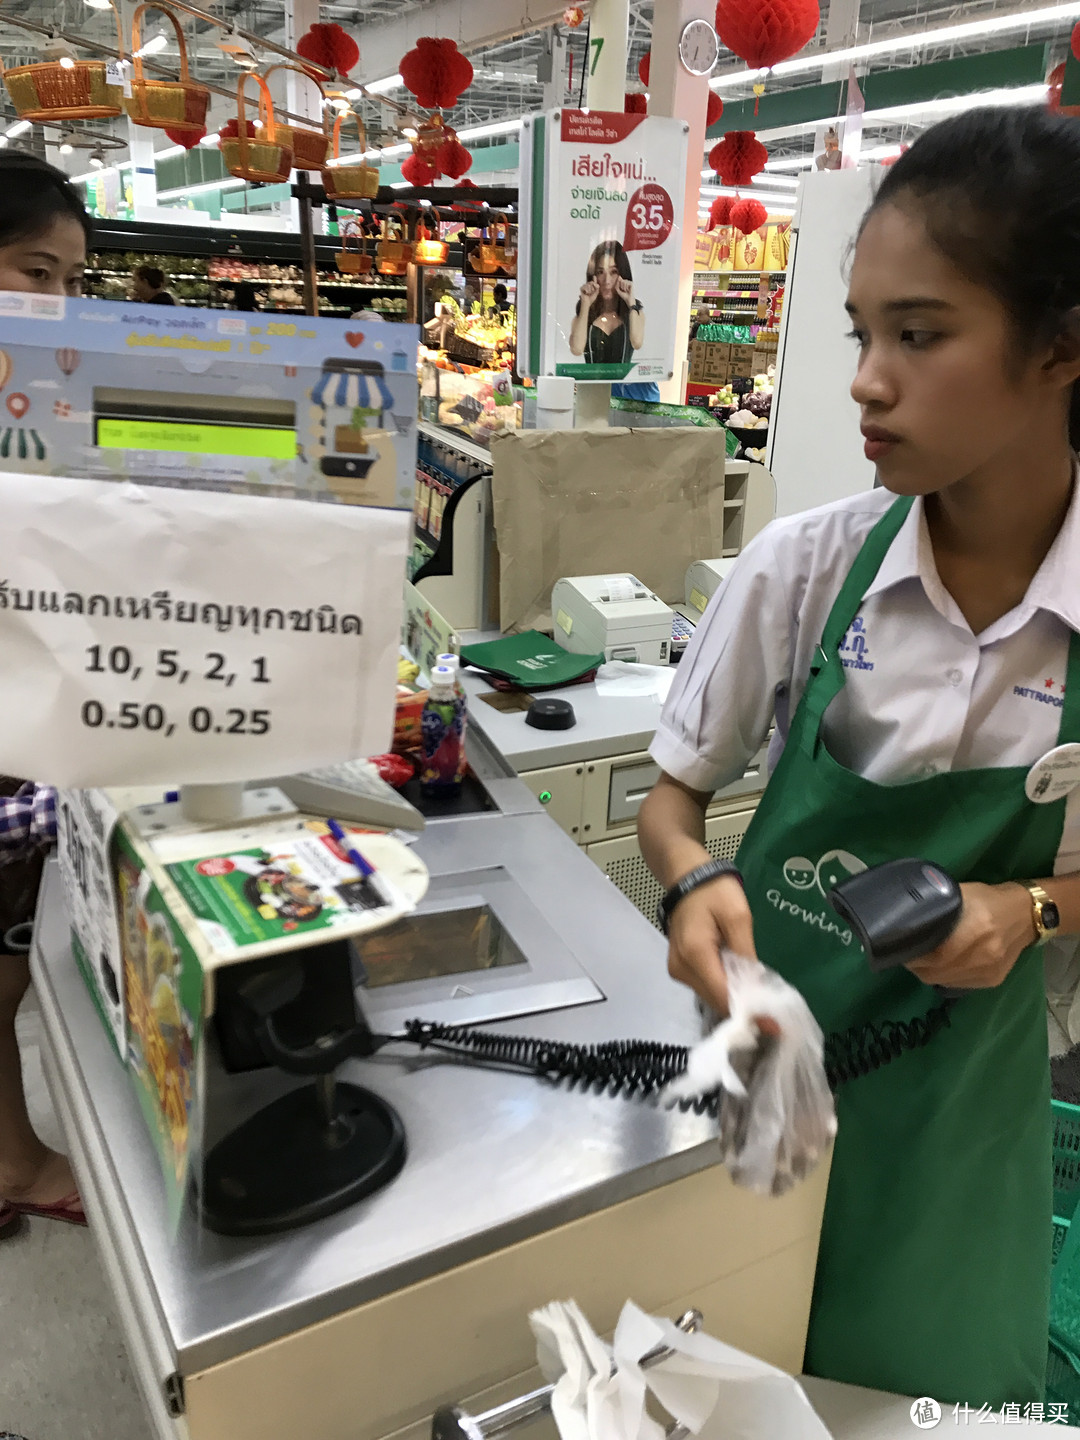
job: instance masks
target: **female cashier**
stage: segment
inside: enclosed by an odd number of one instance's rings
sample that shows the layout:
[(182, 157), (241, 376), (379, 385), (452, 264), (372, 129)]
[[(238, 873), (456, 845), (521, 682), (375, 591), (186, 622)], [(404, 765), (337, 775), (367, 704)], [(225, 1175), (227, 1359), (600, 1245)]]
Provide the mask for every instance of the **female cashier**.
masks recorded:
[[(669, 970), (722, 1013), (727, 1009), (721, 946), (760, 957), (803, 992), (825, 1032), (923, 1015), (938, 1002), (932, 985), (966, 989), (930, 1043), (843, 1087), (805, 1360), (808, 1373), (941, 1401), (992, 1405), (1043, 1400), (1047, 1339), (1051, 1181), (1049, 1088), (1042, 941), (1080, 932), (1080, 787), (1080, 695), (1080, 513), (1074, 453), (1080, 434), (1080, 125), (1041, 110), (972, 110), (929, 131), (887, 173), (857, 237), (847, 304), (859, 363), (852, 389), (881, 488), (770, 525), (747, 549), (713, 600), (680, 666), (652, 750), (664, 773), (640, 816), (641, 846), (671, 898)], [(908, 967), (874, 975), (823, 897), (848, 871), (909, 855), (940, 863), (963, 883), (963, 918), (946, 944)], [(712, 792), (740, 774), (776, 716), (775, 769), (738, 854), (739, 878), (705, 872), (704, 817)], [(1057, 768), (1039, 761), (1064, 745)]]

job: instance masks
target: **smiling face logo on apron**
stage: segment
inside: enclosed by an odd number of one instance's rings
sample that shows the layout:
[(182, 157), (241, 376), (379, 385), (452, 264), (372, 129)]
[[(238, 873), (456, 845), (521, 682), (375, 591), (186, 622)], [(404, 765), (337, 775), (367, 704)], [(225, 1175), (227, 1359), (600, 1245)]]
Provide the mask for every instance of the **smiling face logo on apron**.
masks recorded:
[[(898, 1020), (934, 1033), (929, 1044), (841, 1087), (837, 1102), (839, 1125), (819, 1254), (805, 1364), (808, 1373), (941, 1401), (993, 1405), (1044, 1399), (1050, 1268), (1051, 1172), (1050, 1104), (1043, 968), (1037, 949), (1025, 951), (1001, 987), (971, 992), (955, 1004), (945, 1023), (934, 992), (905, 969), (873, 973), (858, 942), (824, 899), (832, 883), (886, 860), (917, 855), (965, 880), (994, 884), (1052, 874), (1063, 830), (1065, 797), (1037, 805), (1025, 793), (1028, 767), (954, 771), (899, 785), (880, 785), (852, 773), (830, 756), (821, 731), (825, 711), (845, 683), (840, 650), (865, 594), (913, 503), (901, 498), (870, 533), (836, 599), (785, 748), (739, 851), (760, 957), (803, 993), (826, 1034)], [(1080, 742), (1080, 637), (1073, 635), (1058, 744)]]

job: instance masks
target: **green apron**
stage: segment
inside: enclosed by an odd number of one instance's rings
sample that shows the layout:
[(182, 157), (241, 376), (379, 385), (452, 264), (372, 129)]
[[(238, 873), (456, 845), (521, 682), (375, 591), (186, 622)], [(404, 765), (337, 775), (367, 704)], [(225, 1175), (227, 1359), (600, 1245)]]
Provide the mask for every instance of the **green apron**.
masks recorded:
[[(965, 995), (952, 1009), (949, 1025), (926, 1046), (840, 1088), (837, 1103), (839, 1124), (821, 1238), (805, 1360), (806, 1373), (885, 1390), (975, 1405), (1043, 1400), (1047, 1348), (1051, 1234), (1051, 1124), (1043, 967), (1034, 946), (1023, 953), (1002, 986)], [(739, 851), (760, 957), (801, 991), (826, 1034), (864, 1023), (920, 1017), (936, 1004), (936, 993), (903, 967), (875, 975), (857, 941), (824, 899), (831, 885), (859, 868), (910, 855), (935, 862), (960, 880), (993, 884), (1051, 874), (1063, 830), (1065, 799), (1038, 806), (1024, 796), (1027, 766), (956, 771), (897, 785), (880, 785), (850, 772), (831, 756), (821, 736), (822, 716), (845, 682), (840, 646), (912, 502), (903, 498), (892, 506), (870, 533), (835, 601), (785, 748)], [(1073, 634), (1058, 744), (1080, 741), (1080, 636)]]

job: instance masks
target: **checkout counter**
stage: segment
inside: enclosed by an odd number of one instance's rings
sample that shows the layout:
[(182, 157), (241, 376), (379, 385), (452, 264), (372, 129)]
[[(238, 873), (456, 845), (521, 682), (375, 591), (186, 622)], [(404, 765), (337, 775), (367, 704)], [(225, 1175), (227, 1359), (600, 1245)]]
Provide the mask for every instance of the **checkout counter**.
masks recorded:
[[(46, 1070), (153, 1425), (159, 1440), (371, 1440), (390, 1435), (426, 1440), (435, 1408), (454, 1401), (475, 1412), (519, 1394), (538, 1380), (527, 1311), (554, 1298), (575, 1297), (600, 1332), (610, 1331), (627, 1296), (655, 1314), (700, 1308), (709, 1332), (794, 1372), (801, 1364), (826, 1176), (824, 1168), (782, 1200), (765, 1202), (734, 1187), (717, 1161), (714, 1120), (633, 1100), (588, 1093), (392, 1046), (371, 1059), (346, 1061), (338, 1077), (362, 1082), (390, 1101), (404, 1122), (409, 1154), (395, 1181), (347, 1210), (277, 1236), (243, 1239), (211, 1234), (185, 1209), (175, 1239), (170, 1230), (161, 1171), (134, 1094), (72, 959), (61, 888), (53, 865), (44, 886), (32, 960), (44, 1020)], [(504, 1031), (585, 1043), (634, 1036), (689, 1044), (699, 1032), (691, 995), (667, 979), (663, 940), (557, 827), (476, 728), (469, 755), (489, 809), (430, 821), (415, 847), (437, 885), (441, 877), (499, 869), (545, 922), (543, 932), (524, 939), (525, 958), (539, 965), (547, 932), (568, 950), (603, 998), (500, 1023)], [(266, 1071), (231, 1078), (237, 1110), (291, 1087), (296, 1080)]]

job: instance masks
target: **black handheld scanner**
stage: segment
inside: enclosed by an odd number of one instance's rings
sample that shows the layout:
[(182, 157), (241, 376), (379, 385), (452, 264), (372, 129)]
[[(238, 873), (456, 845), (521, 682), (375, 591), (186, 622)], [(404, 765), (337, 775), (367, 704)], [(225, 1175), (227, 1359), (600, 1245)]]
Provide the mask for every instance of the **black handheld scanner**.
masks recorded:
[(834, 910), (846, 921), (863, 946), (872, 970), (881, 971), (919, 959), (944, 942), (958, 923), (962, 909), (962, 897), (959, 885), (948, 873), (933, 864), (917, 859), (900, 859), (872, 867), (831, 888), (827, 898)]

